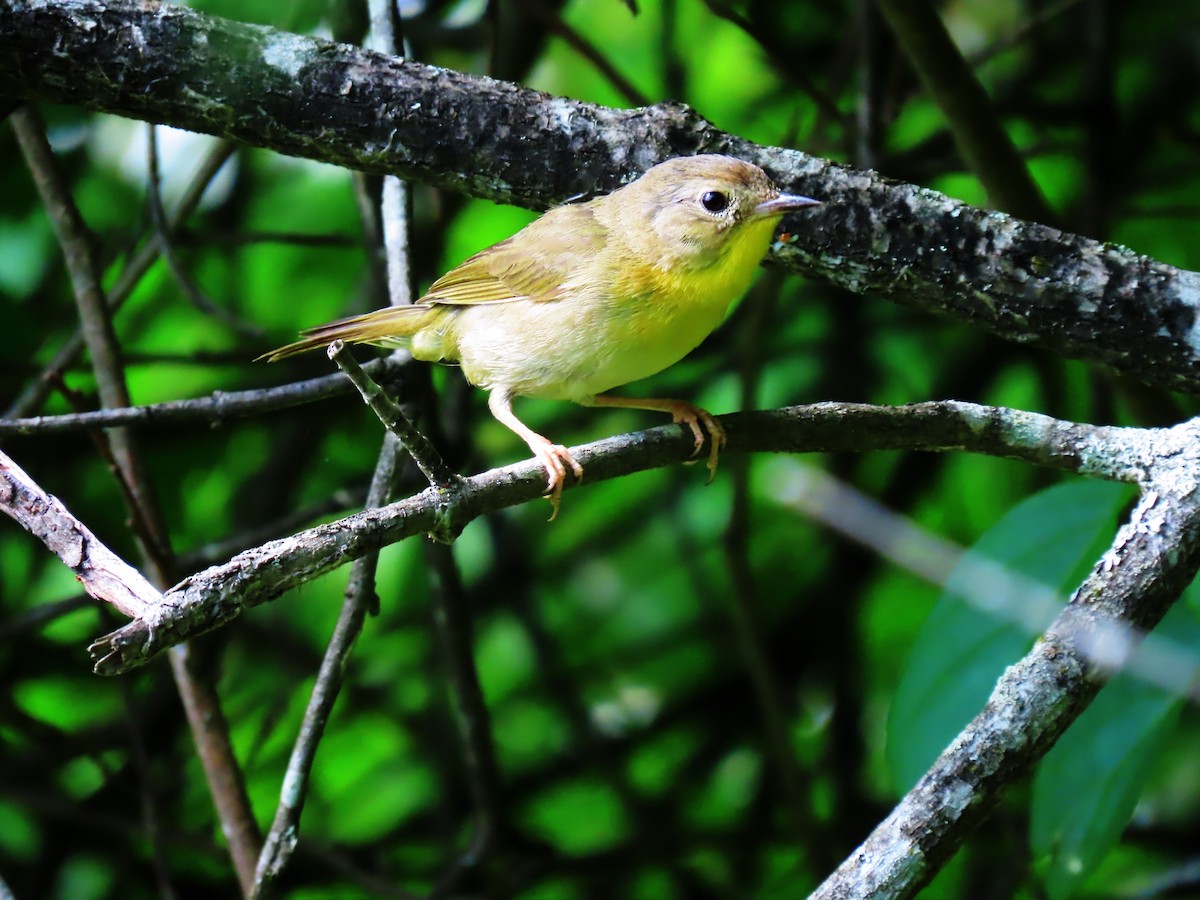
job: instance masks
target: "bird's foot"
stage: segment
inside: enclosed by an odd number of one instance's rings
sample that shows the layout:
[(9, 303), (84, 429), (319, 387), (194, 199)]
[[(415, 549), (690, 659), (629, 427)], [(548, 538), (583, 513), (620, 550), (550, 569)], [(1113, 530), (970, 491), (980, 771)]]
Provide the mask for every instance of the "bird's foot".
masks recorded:
[(726, 443), (726, 433), (718, 421), (706, 410), (685, 401), (671, 401), (670, 410), (674, 422), (687, 425), (693, 434), (695, 442), (693, 456), (698, 455), (704, 444), (706, 435), (711, 439), (709, 456), (706, 466), (709, 471), (708, 483), (712, 483), (715, 477), (718, 463), (719, 453)]
[(551, 500), (553, 508), (549, 521), (553, 521), (558, 516), (562, 492), (566, 478), (567, 467), (571, 470), (578, 484), (583, 478), (583, 467), (574, 458), (566, 447), (543, 439), (544, 443), (530, 444), (532, 450), (547, 472), (548, 484), (545, 496)]

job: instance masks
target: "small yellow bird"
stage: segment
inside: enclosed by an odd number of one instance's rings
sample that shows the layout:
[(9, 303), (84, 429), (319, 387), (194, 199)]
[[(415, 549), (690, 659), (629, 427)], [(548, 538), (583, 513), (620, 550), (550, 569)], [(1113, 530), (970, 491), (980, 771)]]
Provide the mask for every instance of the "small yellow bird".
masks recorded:
[(469, 382), (488, 391), (492, 415), (523, 439), (548, 473), (548, 493), (557, 511), (568, 466), (578, 480), (584, 471), (565, 446), (555, 444), (520, 421), (511, 409), (514, 396), (568, 400), (584, 405), (661, 410), (691, 429), (698, 454), (708, 433), (712, 441), (708, 467), (714, 473), (725, 431), (707, 411), (682, 400), (613, 397), (604, 392), (662, 371), (690, 352), (721, 323), (731, 303), (743, 294), (767, 250), (779, 217), (820, 201), (781, 193), (762, 169), (750, 163), (720, 154), (666, 160), (616, 192), (586, 202), (552, 209), (518, 233), (474, 255), (436, 281), (416, 305), (381, 309), (303, 331), (303, 339), (261, 356), (272, 361), (339, 340), (409, 350), (417, 360), (458, 362)]

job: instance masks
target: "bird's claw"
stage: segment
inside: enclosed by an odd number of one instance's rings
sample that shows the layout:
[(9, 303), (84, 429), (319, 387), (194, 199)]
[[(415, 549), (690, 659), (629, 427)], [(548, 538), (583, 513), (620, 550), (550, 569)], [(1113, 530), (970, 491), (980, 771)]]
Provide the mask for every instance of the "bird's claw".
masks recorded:
[(705, 443), (706, 433), (711, 440), (709, 457), (706, 466), (709, 472), (708, 484), (715, 479), (720, 451), (726, 445), (726, 434), (722, 426), (708, 411), (690, 404), (681, 403), (672, 410), (673, 420), (677, 423), (687, 425), (692, 432), (695, 442), (692, 457), (697, 456)]
[(547, 442), (546, 444), (535, 449), (536, 456), (546, 470), (548, 478), (547, 492), (543, 495), (551, 500), (553, 509), (548, 521), (553, 521), (558, 515), (563, 488), (566, 480), (566, 471), (569, 466), (578, 484), (583, 479), (583, 467), (574, 458), (565, 446)]

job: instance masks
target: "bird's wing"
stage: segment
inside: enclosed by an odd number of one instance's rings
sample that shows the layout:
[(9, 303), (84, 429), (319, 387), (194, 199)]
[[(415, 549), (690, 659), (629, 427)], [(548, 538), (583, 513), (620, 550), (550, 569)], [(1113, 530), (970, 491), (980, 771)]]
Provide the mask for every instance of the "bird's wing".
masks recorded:
[(561, 298), (564, 281), (582, 267), (594, 261), (606, 242), (606, 229), (595, 218), (588, 204), (560, 207), (550, 211), (515, 235), (474, 255), (436, 281), (419, 303), (434, 305), (466, 305), (507, 302), (516, 300), (551, 301)]

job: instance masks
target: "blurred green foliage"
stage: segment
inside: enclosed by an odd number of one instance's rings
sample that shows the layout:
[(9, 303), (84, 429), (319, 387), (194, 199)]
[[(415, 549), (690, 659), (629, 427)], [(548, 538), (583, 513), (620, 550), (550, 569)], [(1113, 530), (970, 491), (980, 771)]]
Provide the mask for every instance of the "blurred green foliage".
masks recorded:
[[(939, 653), (951, 638), (933, 631), (941, 592), (801, 517), (780, 500), (775, 460), (727, 458), (711, 487), (700, 468), (661, 469), (568, 492), (558, 522), (538, 503), (473, 522), (453, 549), (475, 626), (475, 654), (504, 790), (504, 822), (493, 859), (469, 873), (468, 885), (523, 897), (798, 897), (817, 885), (858, 843), (981, 700), (955, 706), (950, 681), (979, 666), (996, 676), (1034, 637), (1027, 633), (960, 664)], [(180, 896), (233, 896), (237, 889), (166, 663), (108, 682), (89, 675), (84, 644), (116, 622), (90, 605), (42, 623), (25, 618), (79, 593), (71, 575), (14, 525), (0, 533), (0, 789), (0, 876), (19, 897), (160, 897), (142, 798), (152, 799), (158, 848)], [(1200, 27), (1191, 4), (1011, 2), (947, 4), (942, 13), (967, 56), (994, 50), (976, 69), (1062, 225), (1186, 268), (1200, 268), (1194, 222), (1200, 206)], [(718, 0), (643, 0), (636, 15), (621, 1), (543, 3), (649, 100), (684, 100), (723, 129), (764, 143), (788, 145), (986, 204), (985, 192), (956, 156), (939, 110), (926, 98), (869, 4)], [(249, 360), (307, 326), (383, 303), (369, 268), (351, 173), (260, 151), (240, 150), (176, 242), (187, 270), (213, 300), (265, 334), (251, 339), (194, 308), (160, 260), (140, 282), (116, 320), (136, 404), (277, 385), (331, 371), (320, 354), (270, 367)], [(1079, 421), (1150, 425), (1186, 418), (1197, 404), (881, 301), (769, 273), (699, 352), (630, 392), (688, 398), (716, 412), (834, 399), (896, 404), (945, 397), (1019, 407)], [(382, 553), (379, 616), (368, 622), (319, 754), (287, 897), (367, 896), (380, 881), (425, 893), (451, 868), (471, 839), (472, 810), (443, 658), (431, 630), (432, 576), (416, 540)], [(1186, 860), (1200, 801), (1196, 709), (1169, 697), (1128, 698), (1116, 684), (1064, 741), (1095, 750), (1083, 785), (1053, 755), (1031, 786), (1008, 797), (924, 896), (1130, 896)], [(381, 441), (377, 420), (348, 398), (210, 426), (143, 429), (138, 435), (184, 574), (283, 531), (289, 514), (311, 509), (306, 525), (360, 508)], [(809, 459), (944, 538), (970, 546), (989, 530), (1000, 562), (1014, 534), (1073, 530), (1076, 546), (1050, 553), (1057, 588), (1088, 566), (1114, 529), (1122, 494), (1094, 484), (1018, 504), (1060, 478), (994, 458), (888, 454)], [(216, 678), (258, 822), (270, 824), (288, 755), (346, 584), (344, 569), (246, 615), (199, 644)], [(428, 3), (404, 23), (415, 57), (603, 104), (628, 105), (626, 93), (521, 3)], [(0, 405), (9, 406), (77, 328), (68, 278), (9, 129), (0, 130), (0, 283), (11, 337), (0, 350)], [(111, 285), (148, 234), (142, 125), (57, 107), (43, 113)], [(120, 554), (138, 559), (118, 489), (86, 434), (7, 439), (4, 449)], [(529, 221), (534, 214), (413, 186), (412, 261), (418, 286)], [(526, 454), (452, 368), (436, 368), (429, 429), (458, 470), (472, 473)], [(651, 414), (518, 401), (530, 426), (570, 444), (661, 423)], [(196, 8), (281, 28), (326, 34), (349, 4), (206, 0)], [(170, 132), (160, 138), (167, 198), (176, 197), (211, 141)], [(755, 663), (769, 670), (799, 797), (790, 795), (750, 672)], [(62, 373), (65, 386), (26, 414), (53, 414), (96, 403), (86, 360)], [(1085, 821), (1056, 818), (1089, 785)], [(738, 610), (749, 610), (758, 644), (739, 639)], [(904, 694), (925, 670), (918, 717)], [(732, 508), (745, 501), (746, 525), (731, 525)], [(1121, 726), (1141, 709), (1143, 729)]]

